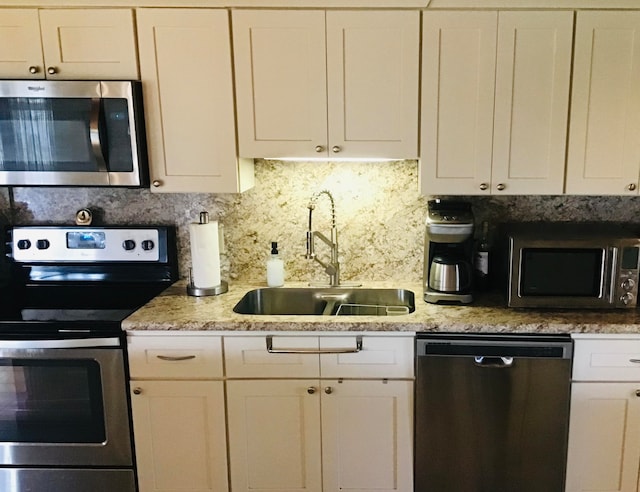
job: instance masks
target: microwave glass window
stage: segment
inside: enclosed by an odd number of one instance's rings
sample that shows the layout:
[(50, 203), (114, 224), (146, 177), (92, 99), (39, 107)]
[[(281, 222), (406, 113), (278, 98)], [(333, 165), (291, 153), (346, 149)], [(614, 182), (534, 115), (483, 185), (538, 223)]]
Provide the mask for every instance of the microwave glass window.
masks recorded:
[(0, 437), (3, 442), (39, 443), (103, 443), (106, 437), (102, 397), (102, 388), (99, 365), (95, 360), (23, 359), (0, 359)]
[(602, 288), (602, 271), (605, 259), (605, 250), (597, 248), (556, 249), (552, 248), (526, 248), (522, 250), (520, 296), (550, 296), (600, 297)]
[(70, 98), (0, 98), (0, 171), (55, 171), (95, 172), (100, 169), (93, 153), (90, 135), (90, 123), (92, 111), (90, 99)]

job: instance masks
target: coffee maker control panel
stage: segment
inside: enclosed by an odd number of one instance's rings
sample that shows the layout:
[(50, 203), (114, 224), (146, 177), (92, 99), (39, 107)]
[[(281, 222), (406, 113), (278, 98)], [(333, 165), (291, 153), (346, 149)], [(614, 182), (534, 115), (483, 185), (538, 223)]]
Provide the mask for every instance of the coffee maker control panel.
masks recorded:
[(456, 201), (431, 200), (428, 204), (428, 212), (426, 222), (426, 226), (430, 241), (442, 243), (451, 243), (463, 242), (473, 234), (474, 224), (474, 219), (470, 204), (468, 202)]

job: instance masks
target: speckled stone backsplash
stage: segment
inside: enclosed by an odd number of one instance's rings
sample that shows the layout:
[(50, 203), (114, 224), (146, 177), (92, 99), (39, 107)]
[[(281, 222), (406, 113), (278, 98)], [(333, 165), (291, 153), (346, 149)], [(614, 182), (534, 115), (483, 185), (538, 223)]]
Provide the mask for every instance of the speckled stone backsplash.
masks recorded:
[[(277, 241), (284, 255), (287, 281), (322, 280), (326, 277), (317, 263), (304, 259), (309, 199), (316, 192), (328, 189), (335, 199), (343, 280), (382, 280), (419, 281), (422, 276), (423, 227), (428, 197), (421, 196), (418, 190), (418, 167), (416, 161), (376, 163), (342, 163), (288, 162), (256, 160), (256, 187), (242, 194), (158, 194), (143, 190), (88, 188), (13, 188), (13, 200), (6, 188), (0, 190), (0, 221), (10, 224), (72, 224), (78, 208), (93, 209), (96, 224), (169, 224), (177, 226), (181, 276), (186, 277), (190, 266), (188, 223), (198, 221), (199, 212), (205, 210), (223, 225), (225, 250), (222, 256), (222, 278), (246, 282), (263, 282), (265, 277), (265, 262), (271, 241)], [(620, 221), (640, 224), (640, 197), (525, 196), (464, 197), (472, 203), (477, 221), (574, 220)], [(328, 235), (330, 227), (330, 204), (326, 196), (321, 196), (314, 211), (313, 228)], [(326, 259), (329, 250), (319, 241), (316, 250), (319, 257)]]

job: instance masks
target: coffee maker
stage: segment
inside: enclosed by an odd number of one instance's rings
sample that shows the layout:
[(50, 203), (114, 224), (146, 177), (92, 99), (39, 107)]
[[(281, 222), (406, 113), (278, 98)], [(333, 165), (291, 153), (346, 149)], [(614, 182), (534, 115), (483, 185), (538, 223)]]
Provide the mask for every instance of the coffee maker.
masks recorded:
[(473, 273), (472, 264), (474, 221), (470, 203), (466, 202), (436, 199), (428, 202), (428, 211), (425, 226), (424, 267), (423, 283), (424, 291), (424, 301), (431, 303), (445, 303), (466, 304), (472, 302), (472, 279)]

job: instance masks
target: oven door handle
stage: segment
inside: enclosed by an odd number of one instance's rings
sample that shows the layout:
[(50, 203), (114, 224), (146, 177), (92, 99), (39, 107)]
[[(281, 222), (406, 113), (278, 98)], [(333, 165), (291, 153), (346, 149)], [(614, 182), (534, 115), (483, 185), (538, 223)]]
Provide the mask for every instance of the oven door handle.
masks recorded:
[(0, 349), (67, 349), (80, 348), (103, 347), (121, 347), (120, 339), (116, 337), (106, 337), (104, 338), (90, 338), (68, 339), (45, 339), (23, 340), (0, 340)]

